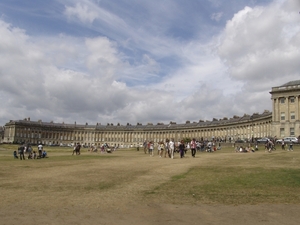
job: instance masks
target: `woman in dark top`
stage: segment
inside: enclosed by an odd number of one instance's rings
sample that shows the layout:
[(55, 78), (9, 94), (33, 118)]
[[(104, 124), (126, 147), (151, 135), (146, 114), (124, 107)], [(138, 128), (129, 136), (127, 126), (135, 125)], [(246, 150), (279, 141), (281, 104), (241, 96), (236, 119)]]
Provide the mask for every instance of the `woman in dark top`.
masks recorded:
[(185, 145), (183, 140), (181, 140), (181, 142), (179, 146), (179, 150), (180, 156), (182, 159), (184, 156)]

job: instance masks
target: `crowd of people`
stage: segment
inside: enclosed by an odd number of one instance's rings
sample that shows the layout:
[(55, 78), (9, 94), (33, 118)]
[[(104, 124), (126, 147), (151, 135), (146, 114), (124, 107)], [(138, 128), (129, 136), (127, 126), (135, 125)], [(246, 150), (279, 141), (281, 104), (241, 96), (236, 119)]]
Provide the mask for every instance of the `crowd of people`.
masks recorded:
[[(166, 139), (165, 141), (161, 141), (155, 144), (153, 141), (144, 141), (143, 145), (144, 153), (147, 154), (147, 152), (150, 156), (154, 156), (155, 149), (157, 149), (157, 155), (160, 157), (169, 158), (173, 159), (175, 153), (179, 153), (179, 157), (182, 158), (188, 153), (186, 152), (191, 152), (191, 157), (196, 157), (196, 153), (199, 152), (204, 152), (202, 151), (211, 152), (221, 150), (221, 145), (219, 142), (218, 146), (216, 141), (198, 141), (194, 138), (191, 140), (181, 140), (177, 142), (174, 141), (174, 139)], [(139, 151), (139, 146), (138, 149)]]
[[(183, 158), (189, 151), (192, 157), (196, 157), (196, 152), (213, 152), (221, 149), (221, 142), (205, 140), (198, 141), (194, 138), (191, 140), (182, 140), (175, 142), (174, 139), (167, 139), (164, 141), (159, 141), (157, 144), (152, 141), (144, 141), (143, 146), (145, 154), (149, 153), (148, 154), (153, 157), (155, 153), (155, 149), (157, 149), (157, 155), (160, 157), (169, 158), (173, 159), (175, 154), (175, 153), (179, 153), (179, 157)], [(37, 151), (33, 150), (32, 146), (23, 144), (18, 147), (18, 151), (14, 151), (13, 154), (14, 158), (22, 160), (29, 159), (36, 159), (47, 158), (47, 152), (43, 149), (43, 145), (39, 144), (37, 147)], [(258, 145), (257, 141), (254, 145), (250, 143), (245, 147), (241, 145), (234, 144), (234, 148), (235, 152), (240, 153), (254, 152), (258, 150)], [(276, 150), (275, 144), (277, 139), (273, 139), (268, 139), (264, 145), (265, 151), (270, 152)], [(117, 150), (118, 146), (110, 147), (107, 143), (101, 144), (100, 151), (102, 153), (111, 153)], [(281, 145), (281, 149), (284, 150), (293, 151), (293, 142), (285, 143), (282, 139)], [(72, 155), (80, 155), (80, 151), (82, 146), (80, 143), (74, 144)], [(87, 151), (94, 152), (98, 152), (97, 146), (93, 145)], [(140, 147), (137, 147), (138, 152)]]
[[(274, 138), (268, 138), (264, 144), (264, 148), (265, 152), (267, 152), (271, 153), (271, 152), (276, 150), (276, 137)], [(242, 152), (240, 153), (249, 152), (254, 152), (258, 150), (258, 144), (256, 141), (255, 145), (255, 149), (251, 144), (247, 144), (249, 145), (245, 147), (243, 146), (234, 146), (235, 148), (235, 152)], [(286, 144), (282, 138), (281, 143), (281, 148), (282, 150), (293, 151), (293, 143), (294, 142), (290, 141), (287, 143)]]
[[(157, 155), (160, 157), (169, 158), (173, 159), (175, 153), (179, 153), (179, 158), (184, 158), (188, 151), (192, 155), (190, 156), (195, 157), (197, 152), (213, 152), (221, 149), (221, 142), (218, 142), (215, 140), (210, 141), (208, 140), (199, 141), (194, 138), (190, 141), (183, 140), (176, 142), (172, 139), (168, 139), (155, 143), (152, 141), (144, 141), (143, 145), (144, 153), (150, 155), (151, 158), (155, 153), (155, 149), (157, 149)], [(235, 143), (233, 145), (235, 153), (253, 153), (258, 151), (258, 143), (256, 142), (252, 143), (247, 141), (246, 146)], [(271, 152), (276, 150), (275, 142), (276, 144), (276, 139), (270, 138), (264, 144), (265, 152)], [(293, 151), (293, 142), (285, 143), (282, 140), (281, 145), (282, 150)]]
[(43, 145), (41, 144), (40, 143), (37, 147), (37, 151), (33, 150), (33, 149), (31, 145), (21, 145), (19, 146), (17, 152), (16, 149), (13, 153), (14, 158), (22, 160), (25, 160), (25, 158), (30, 159), (37, 159), (48, 158), (47, 153), (43, 148)]

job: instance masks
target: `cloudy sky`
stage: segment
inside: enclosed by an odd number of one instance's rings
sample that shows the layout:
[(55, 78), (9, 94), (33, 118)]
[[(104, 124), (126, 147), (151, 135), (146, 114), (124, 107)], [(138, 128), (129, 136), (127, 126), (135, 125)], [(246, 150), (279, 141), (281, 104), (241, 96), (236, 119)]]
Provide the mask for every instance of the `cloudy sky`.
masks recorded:
[(50, 1), (32, 0), (0, 0), (0, 126), (11, 120), (17, 120), (29, 117), (33, 120), (86, 124), (109, 123), (126, 124), (168, 122), (184, 123), (188, 120), (193, 121), (218, 119), (235, 115), (250, 114), (272, 109), (269, 91), (275, 86), (279, 86), (289, 81), (300, 79), (300, 0), (294, 0), (159, 0), (54, 0)]

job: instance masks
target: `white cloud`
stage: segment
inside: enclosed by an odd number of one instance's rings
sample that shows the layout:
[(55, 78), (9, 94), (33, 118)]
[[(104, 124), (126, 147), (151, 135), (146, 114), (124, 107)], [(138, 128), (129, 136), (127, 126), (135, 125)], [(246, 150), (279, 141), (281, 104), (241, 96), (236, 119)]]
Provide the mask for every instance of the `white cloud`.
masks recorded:
[[(300, 18), (295, 16), (296, 12), (290, 8), (286, 7), (281, 2), (275, 2), (269, 6), (252, 8), (246, 7), (239, 12), (227, 23), (219, 49), (219, 53), (230, 69), (230, 75), (235, 79), (253, 83), (257, 86), (265, 86), (264, 83), (276, 78), (280, 81), (295, 79), (299, 74), (300, 64), (298, 63), (300, 58), (300, 52), (298, 47), (300, 30)], [(284, 3), (296, 2), (291, 0), (289, 1), (284, 1)], [(284, 79), (280, 79), (284, 75)]]
[[(107, 36), (77, 37), (64, 34), (49, 36), (37, 36), (29, 35), (23, 30), (0, 20), (0, 98), (2, 105), (0, 109), (0, 120), (3, 124), (11, 119), (21, 119), (29, 116), (33, 119), (41, 119), (46, 121), (67, 122), (112, 123), (163, 122), (175, 121), (179, 123), (187, 120), (196, 121), (203, 119), (222, 118), (226, 116), (250, 114), (272, 108), (268, 92), (272, 86), (280, 85), (288, 81), (299, 79), (300, 40), (299, 13), (294, 10), (299, 5), (296, 0), (276, 1), (269, 5), (257, 7), (247, 7), (236, 13), (219, 34), (206, 41), (198, 37), (186, 40), (169, 35), (167, 31), (176, 14), (170, 10), (163, 16), (167, 6), (161, 3), (160, 12), (155, 12), (155, 4), (148, 2), (150, 15), (157, 15), (150, 21), (135, 22), (129, 17), (125, 18), (103, 8), (91, 1), (76, 2), (66, 7), (65, 13), (72, 22), (79, 21), (95, 30), (110, 27), (107, 31)], [(221, 13), (211, 16), (216, 21), (224, 19)], [(181, 10), (173, 2), (170, 7), (177, 12)], [(158, 23), (162, 19), (166, 19), (162, 25)], [(217, 5), (219, 1), (210, 1)]]
[(84, 23), (89, 22), (87, 23), (92, 23), (93, 21), (99, 17), (98, 12), (94, 9), (92, 4), (86, 4), (89, 2), (83, 1), (83, 3), (76, 3), (75, 6), (66, 6), (65, 14), (70, 18), (72, 17), (76, 17), (81, 21)]
[(221, 12), (217, 12), (219, 13), (214, 13), (211, 15), (211, 19), (217, 21), (217, 22), (220, 21), (223, 15), (223, 13)]

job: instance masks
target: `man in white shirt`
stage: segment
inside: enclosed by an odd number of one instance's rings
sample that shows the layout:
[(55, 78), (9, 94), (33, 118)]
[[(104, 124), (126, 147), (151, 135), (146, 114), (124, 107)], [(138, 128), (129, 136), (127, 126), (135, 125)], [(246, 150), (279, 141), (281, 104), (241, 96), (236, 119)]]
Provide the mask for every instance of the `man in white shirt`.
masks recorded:
[(169, 147), (170, 153), (172, 160), (174, 157), (174, 148), (175, 148), (173, 139), (171, 139), (169, 143)]
[(41, 143), (40, 145), (39, 143), (38, 148), (39, 157), (42, 157), (42, 153), (43, 147)]

